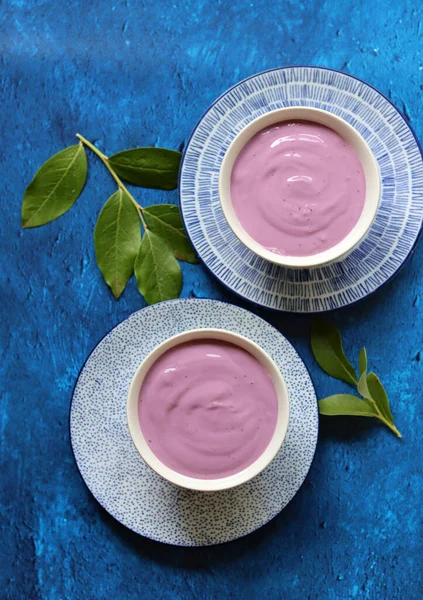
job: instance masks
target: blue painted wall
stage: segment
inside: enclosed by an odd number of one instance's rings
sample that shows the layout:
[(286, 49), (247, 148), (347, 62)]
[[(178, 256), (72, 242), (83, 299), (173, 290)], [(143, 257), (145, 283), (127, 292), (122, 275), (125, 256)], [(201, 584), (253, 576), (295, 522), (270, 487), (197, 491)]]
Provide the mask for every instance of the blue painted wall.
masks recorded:
[[(43, 160), (74, 141), (79, 131), (108, 153), (139, 145), (181, 146), (207, 105), (230, 85), (255, 72), (280, 65), (311, 64), (337, 68), (366, 79), (393, 100), (423, 140), (423, 8), (419, 2), (381, 0), (296, 2), (177, 0), (120, 1), (8, 0), (1, 2), (0, 23), (1, 84), (0, 155), (3, 194), (0, 204), (0, 356), (0, 459), (1, 463), (0, 596), (9, 599), (181, 599), (262, 598), (325, 600), (353, 598), (403, 600), (423, 598), (422, 552), (422, 360), (422, 243), (396, 280), (370, 299), (332, 316), (344, 333), (347, 351), (354, 357), (365, 343), (372, 365), (386, 385), (403, 441), (369, 421), (322, 420), (316, 457), (304, 487), (284, 512), (261, 531), (227, 546), (196, 550), (167, 547), (136, 536), (119, 525), (96, 504), (79, 476), (72, 458), (68, 430), (68, 411), (73, 385), (84, 361), (103, 334), (143, 304), (133, 280), (119, 302), (112, 298), (95, 264), (92, 237), (96, 216), (115, 185), (91, 155), (86, 188), (72, 211), (44, 229), (20, 231), (20, 205), (24, 189)], [(305, 360), (321, 397), (344, 387), (322, 374), (314, 363), (308, 346), (309, 318), (261, 313), (290, 338)], [(218, 285), (201, 266), (184, 265), (184, 294), (238, 301)], [(141, 202), (177, 201), (177, 192), (134, 191)]]

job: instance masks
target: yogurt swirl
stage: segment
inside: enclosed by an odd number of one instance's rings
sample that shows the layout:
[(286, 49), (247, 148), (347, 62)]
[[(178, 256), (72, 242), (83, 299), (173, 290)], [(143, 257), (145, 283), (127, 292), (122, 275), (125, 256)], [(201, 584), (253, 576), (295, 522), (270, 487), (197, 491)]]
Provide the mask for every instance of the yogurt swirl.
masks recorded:
[(276, 391), (269, 373), (249, 352), (233, 344), (211, 339), (183, 343), (165, 352), (150, 368), (141, 388), (139, 400), (139, 419), (142, 432), (152, 451), (165, 465), (182, 474), (201, 479), (212, 479), (225, 477), (238, 472), (252, 464), (266, 449), (275, 431), (278, 409)]
[(320, 124), (305, 122), (285, 122), (274, 125), (256, 134), (241, 151), (234, 164), (231, 179), (231, 197), (235, 212), (242, 226), (258, 243), (276, 253), (293, 256), (309, 256), (329, 249), (345, 238), (358, 221), (364, 206), (366, 190), (365, 177), (361, 163), (355, 151), (341, 136), (331, 129)]

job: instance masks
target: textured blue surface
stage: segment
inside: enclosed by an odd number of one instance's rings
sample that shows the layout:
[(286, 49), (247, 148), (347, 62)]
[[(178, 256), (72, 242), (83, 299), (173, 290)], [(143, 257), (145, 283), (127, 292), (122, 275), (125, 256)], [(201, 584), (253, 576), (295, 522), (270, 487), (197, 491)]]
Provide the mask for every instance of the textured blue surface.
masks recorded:
[[(367, 80), (393, 100), (423, 139), (423, 7), (412, 1), (365, 0), (349, 5), (332, 0), (309, 3), (225, 2), (83, 2), (10, 0), (1, 4), (1, 156), (3, 193), (0, 208), (1, 295), (0, 432), (1, 471), (0, 594), (7, 599), (152, 598), (280, 598), (304, 600), (358, 598), (420, 599), (423, 595), (422, 564), (422, 362), (422, 243), (398, 277), (374, 297), (332, 316), (345, 335), (347, 351), (354, 356), (365, 342), (372, 366), (386, 384), (403, 441), (368, 421), (322, 420), (316, 457), (302, 490), (281, 515), (257, 533), (227, 546), (197, 550), (172, 548), (148, 541), (126, 530), (100, 509), (79, 477), (70, 450), (68, 427), (69, 402), (76, 376), (89, 353), (106, 331), (142, 305), (133, 280), (119, 303), (111, 297), (95, 264), (91, 232), (100, 207), (115, 188), (102, 167), (91, 157), (86, 189), (71, 212), (43, 229), (20, 231), (20, 203), (25, 188), (37, 167), (53, 153), (74, 142), (77, 130), (94, 141), (107, 153), (138, 145), (154, 144), (177, 148), (186, 140), (197, 119), (215, 97), (238, 80), (260, 70), (284, 64), (316, 64), (341, 69)], [(308, 364), (320, 397), (344, 387), (320, 373), (312, 359), (308, 345), (309, 318), (261, 313), (290, 339)], [(184, 294), (238, 301), (219, 286), (201, 266), (184, 265)], [(142, 202), (177, 201), (177, 192), (135, 191)]]

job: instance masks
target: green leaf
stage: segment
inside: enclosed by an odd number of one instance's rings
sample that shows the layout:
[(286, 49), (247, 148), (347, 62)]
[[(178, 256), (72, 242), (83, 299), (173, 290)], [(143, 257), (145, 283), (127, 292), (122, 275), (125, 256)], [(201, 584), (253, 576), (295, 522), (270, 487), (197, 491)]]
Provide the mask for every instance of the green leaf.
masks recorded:
[(135, 259), (138, 253), (141, 241), (139, 216), (136, 208), (125, 192), (118, 190), (106, 202), (101, 211), (96, 224), (94, 235), (94, 240), (97, 263), (106, 282), (110, 287), (114, 296), (119, 299), (133, 273)]
[(177, 188), (179, 167), (182, 153), (175, 151), (161, 148), (149, 147), (126, 150), (113, 155), (109, 159), (109, 163), (118, 176), (138, 186), (168, 190)]
[(365, 398), (369, 400), (371, 400), (371, 396), (368, 388), (367, 381), (367, 375), (365, 370), (361, 375), (358, 383), (357, 388), (358, 392)]
[(365, 399), (359, 399), (358, 397), (348, 394), (339, 394), (330, 396), (319, 401), (319, 413), (326, 416), (349, 416), (374, 417), (383, 423), (400, 438), (402, 437), (400, 433), (393, 423), (386, 420), (386, 418), (380, 414), (374, 405)]
[(143, 209), (143, 215), (150, 231), (154, 232), (164, 241), (165, 241), (177, 259), (192, 263), (197, 263), (196, 254), (185, 232), (179, 208), (178, 206), (169, 204), (159, 204)]
[(40, 226), (52, 221), (59, 217), (72, 207), (79, 196), (85, 184), (87, 173), (87, 161), (84, 146), (80, 143), (63, 150), (53, 156), (42, 165), (25, 191), (22, 208), (22, 227), (29, 228)]
[(392, 413), (390, 409), (388, 397), (383, 385), (377, 375), (372, 372), (367, 376), (367, 382), (368, 390), (377, 407), (381, 413), (390, 423), (394, 422)]
[(367, 353), (365, 347), (364, 347), (360, 350), (359, 357), (359, 369), (360, 377), (367, 372)]
[(343, 349), (341, 336), (336, 327), (332, 324), (319, 319), (314, 319), (312, 324), (311, 339), (311, 347), (316, 360), (321, 368), (328, 374), (347, 383), (356, 385), (358, 381), (355, 370), (345, 355)]
[(401, 434), (396, 427), (389, 407), (389, 403), (387, 395), (378, 377), (373, 373), (371, 373), (367, 376), (365, 371), (361, 376), (357, 387), (358, 391), (373, 408), (379, 419), (399, 437), (402, 438)]
[(140, 292), (144, 297), (147, 303), (150, 304), (179, 297), (182, 287), (182, 275), (180, 267), (167, 244), (157, 235), (149, 230), (146, 230), (142, 239), (141, 245), (135, 263), (135, 274)]
[(328, 416), (339, 416), (343, 415), (350, 416), (377, 417), (378, 414), (372, 405), (367, 400), (363, 400), (355, 396), (348, 394), (336, 394), (323, 399), (319, 401), (319, 410), (320, 414)]

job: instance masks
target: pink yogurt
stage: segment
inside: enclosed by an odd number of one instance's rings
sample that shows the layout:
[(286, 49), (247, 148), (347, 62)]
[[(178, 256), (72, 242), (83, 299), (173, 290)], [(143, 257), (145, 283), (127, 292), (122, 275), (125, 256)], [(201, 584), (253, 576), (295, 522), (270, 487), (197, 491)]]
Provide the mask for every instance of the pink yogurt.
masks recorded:
[(231, 196), (234, 209), (241, 225), (250, 236), (265, 248), (282, 255), (297, 256), (307, 256), (316, 254), (332, 247), (346, 237), (356, 224), (363, 210), (366, 192), (365, 177), (361, 163), (354, 149), (334, 130), (314, 122), (280, 122), (261, 131), (249, 140), (236, 159), (231, 176)]
[(258, 459), (270, 442), (276, 427), (278, 411), (277, 395), (270, 374), (249, 352), (233, 344), (211, 339), (183, 343), (168, 350), (150, 368), (141, 388), (139, 399), (139, 420), (142, 432), (155, 455), (167, 466), (181, 474), (200, 479), (216, 479), (232, 475), (246, 468)]

